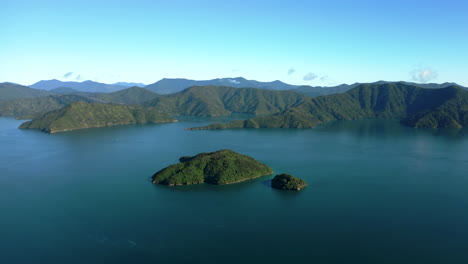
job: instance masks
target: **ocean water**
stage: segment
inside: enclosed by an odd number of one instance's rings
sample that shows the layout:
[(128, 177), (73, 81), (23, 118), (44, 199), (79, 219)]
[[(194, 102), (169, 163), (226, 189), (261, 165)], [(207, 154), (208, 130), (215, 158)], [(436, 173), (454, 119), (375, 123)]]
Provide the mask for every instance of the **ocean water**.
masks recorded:
[[(206, 131), (183, 131), (188, 127), (206, 125), (214, 120), (203, 118), (182, 118), (181, 122), (161, 125), (129, 126), (82, 130), (50, 135), (36, 131), (16, 129), (22, 121), (0, 118), (0, 263), (313, 263), (468, 263), (468, 134), (466, 130), (438, 129), (415, 129), (402, 126), (395, 120), (371, 120), (331, 123), (312, 129), (257, 129)], [(306, 180), (310, 186), (299, 192), (279, 191), (269, 187), (273, 175), (231, 185), (215, 186), (206, 184), (172, 187), (151, 184), (150, 179), (153, 173), (177, 161), (182, 156), (218, 150), (227, 148), (251, 156), (272, 167), (275, 173), (288, 173)]]

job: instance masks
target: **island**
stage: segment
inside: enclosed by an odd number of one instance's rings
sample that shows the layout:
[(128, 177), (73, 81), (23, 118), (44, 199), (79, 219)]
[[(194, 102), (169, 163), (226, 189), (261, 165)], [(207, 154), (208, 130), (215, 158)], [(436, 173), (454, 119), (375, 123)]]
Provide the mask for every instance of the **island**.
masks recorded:
[(301, 179), (298, 178), (288, 174), (279, 174), (274, 177), (270, 185), (274, 188), (284, 190), (294, 190), (298, 191), (302, 189), (307, 186), (306, 182)]
[(180, 163), (169, 166), (159, 171), (152, 176), (152, 182), (155, 184), (160, 184), (172, 186), (177, 185), (185, 185), (206, 183), (215, 185), (230, 184), (252, 179), (272, 174), (273, 172), (270, 167), (258, 161), (251, 157), (237, 153), (231, 150), (225, 149), (214, 152), (198, 154), (192, 157), (188, 156), (184, 156), (179, 159)]

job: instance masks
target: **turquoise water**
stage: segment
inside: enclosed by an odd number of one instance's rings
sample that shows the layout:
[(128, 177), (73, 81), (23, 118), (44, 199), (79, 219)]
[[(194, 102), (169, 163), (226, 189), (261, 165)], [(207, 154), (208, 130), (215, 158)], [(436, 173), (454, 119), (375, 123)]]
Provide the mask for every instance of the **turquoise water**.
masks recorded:
[[(466, 130), (421, 130), (404, 127), (394, 120), (372, 120), (334, 123), (313, 129), (296, 130), (274, 129), (260, 130), (184, 131), (183, 128), (208, 124), (212, 120), (184, 118), (181, 123), (141, 126), (127, 126), (84, 130), (52, 135), (17, 129), (21, 121), (1, 118), (0, 125), (0, 263), (279, 263), (468, 263), (468, 139)], [(300, 192), (285, 192), (269, 188), (270, 176), (236, 184), (221, 186), (204, 185), (171, 187), (150, 184), (151, 174), (176, 161), (181, 156), (227, 148), (253, 157), (271, 166), (276, 173), (289, 173), (306, 180), (310, 186)]]

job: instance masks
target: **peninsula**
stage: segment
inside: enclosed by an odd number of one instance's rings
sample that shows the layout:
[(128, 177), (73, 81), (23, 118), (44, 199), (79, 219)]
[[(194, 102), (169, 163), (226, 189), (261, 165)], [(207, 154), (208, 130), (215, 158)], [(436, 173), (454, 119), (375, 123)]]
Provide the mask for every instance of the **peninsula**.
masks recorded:
[(94, 103), (87, 103), (82, 101), (74, 102), (63, 108), (49, 112), (39, 117), (24, 123), (18, 128), (23, 129), (37, 129), (45, 132), (54, 133), (89, 128), (93, 128), (109, 126), (136, 124), (161, 123), (177, 122), (178, 121), (165, 114), (161, 113), (154, 108), (148, 108), (133, 106)]

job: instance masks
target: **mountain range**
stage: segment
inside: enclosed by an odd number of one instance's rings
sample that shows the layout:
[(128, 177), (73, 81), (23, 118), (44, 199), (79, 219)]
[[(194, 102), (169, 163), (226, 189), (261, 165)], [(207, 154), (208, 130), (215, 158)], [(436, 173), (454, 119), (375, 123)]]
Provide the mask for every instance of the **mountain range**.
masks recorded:
[[(57, 80), (47, 80), (38, 82), (30, 86), (32, 88), (50, 91), (60, 94), (78, 92), (92, 92), (107, 93), (121, 90), (135, 86), (142, 87), (160, 94), (169, 94), (179, 92), (187, 88), (194, 86), (225, 86), (239, 88), (255, 88), (271, 90), (292, 90), (310, 96), (318, 96), (345, 92), (364, 83), (344, 84), (328, 87), (322, 86), (292, 85), (279, 81), (265, 82), (261, 82), (253, 80), (248, 80), (240, 76), (235, 78), (221, 78), (209, 80), (194, 80), (177, 78), (173, 79), (165, 78), (152, 84), (146, 86), (142, 83), (136, 83), (120, 82), (112, 84), (108, 84), (90, 81), (78, 82), (64, 82)], [(439, 84), (433, 83), (425, 84), (406, 82), (400, 82), (404, 84), (413, 85), (424, 88), (442, 88), (458, 84), (454, 83), (445, 83)], [(391, 83), (386, 81), (378, 81), (371, 84), (376, 84)]]
[[(313, 97), (333, 94), (346, 92), (356, 87), (366, 83), (355, 83), (353, 84), (343, 84), (336, 86), (329, 87), (315, 86), (316, 87), (310, 86), (301, 86), (294, 90), (294, 91)], [(420, 83), (404, 82), (402, 81), (397, 83), (415, 86), (423, 88), (432, 89), (436, 89), (443, 88), (451, 86), (460, 86), (455, 83), (448, 83), (448, 82), (440, 84), (434, 83), (430, 83), (424, 84)], [(379, 82), (369, 83), (376, 85), (382, 84), (393, 83), (386, 81), (377, 81)]]
[(168, 94), (178, 92), (183, 90), (192, 86), (226, 86), (238, 88), (254, 88), (274, 90), (289, 90), (296, 89), (298, 86), (287, 84), (277, 80), (270, 82), (261, 82), (253, 80), (248, 80), (244, 78), (240, 77), (234, 78), (223, 78), (208, 80), (199, 81), (186, 79), (167, 79), (165, 78), (155, 83), (146, 86), (145, 88), (151, 90), (160, 94)]
[(239, 120), (224, 124), (215, 124), (204, 127), (192, 128), (193, 130), (200, 129), (252, 128), (310, 128), (322, 123), (337, 120), (348, 120), (382, 118), (399, 118), (403, 124), (414, 127), (433, 128), (460, 128), (468, 125), (468, 91), (457, 86), (453, 86), (437, 89), (427, 89), (401, 83), (385, 83), (383, 84), (366, 84), (360, 85), (344, 93), (310, 98), (298, 105), (272, 115), (258, 117), (246, 120)]
[(105, 92), (105, 93), (118, 91), (136, 85), (121, 85), (126, 83), (108, 84), (91, 81), (77, 82), (63, 82), (58, 80), (52, 79), (54, 80), (43, 80), (29, 86), (32, 88), (44, 90), (49, 91), (58, 88), (70, 88), (78, 91), (85, 92)]

